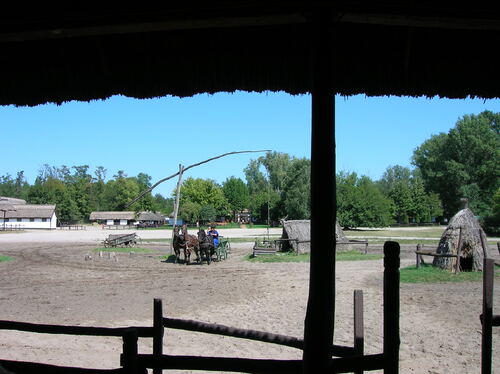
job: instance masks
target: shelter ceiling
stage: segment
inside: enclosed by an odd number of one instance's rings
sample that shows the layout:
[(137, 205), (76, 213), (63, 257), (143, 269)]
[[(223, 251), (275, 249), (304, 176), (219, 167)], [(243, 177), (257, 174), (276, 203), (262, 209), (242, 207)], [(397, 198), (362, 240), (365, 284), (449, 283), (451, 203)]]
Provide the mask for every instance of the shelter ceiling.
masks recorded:
[(288, 1), (213, 1), (201, 7), (190, 1), (156, 7), (134, 6), (115, 8), (99, 8), (99, 12), (73, 8), (67, 11), (30, 8), (18, 13), (1, 13), (0, 18), (0, 104), (35, 105), (47, 102), (61, 103), (66, 101), (102, 99), (118, 94), (139, 98), (148, 98), (168, 95), (181, 96), (224, 91), (285, 91), (292, 94), (303, 94), (311, 91), (310, 51), (312, 46), (311, 15), (317, 5), (330, 16), (330, 49), (334, 55), (332, 85), (335, 93), (342, 95), (366, 94), (375, 95), (443, 96), (453, 98), (476, 96), (487, 98), (500, 97), (499, 70), (491, 52), (500, 40), (500, 13), (495, 5), (481, 6), (480, 2), (468, 7), (449, 6), (449, 2), (423, 1), (410, 5), (399, 1), (336, 1), (310, 2)]

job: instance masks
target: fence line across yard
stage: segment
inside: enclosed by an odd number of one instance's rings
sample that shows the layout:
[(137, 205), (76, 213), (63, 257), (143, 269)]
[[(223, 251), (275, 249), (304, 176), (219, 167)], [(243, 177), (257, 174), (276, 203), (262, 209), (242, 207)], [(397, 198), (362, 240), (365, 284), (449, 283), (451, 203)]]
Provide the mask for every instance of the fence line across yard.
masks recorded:
[[(235, 328), (222, 325), (165, 317), (163, 314), (162, 299), (154, 299), (153, 327), (143, 327), (139, 326), (119, 328), (72, 326), (52, 325), (10, 321), (0, 321), (0, 329), (39, 333), (121, 337), (123, 341), (123, 349), (120, 361), (121, 368), (111, 369), (94, 369), (67, 367), (35, 363), (0, 359), (0, 364), (6, 369), (14, 372), (33, 373), (67, 373), (71, 374), (106, 373), (126, 373), (131, 374), (146, 373), (147, 369), (153, 369), (153, 374), (160, 374), (163, 369), (204, 370), (270, 373), (301, 373), (303, 369), (303, 360), (250, 359), (223, 357), (176, 356), (163, 355), (163, 341), (166, 328), (178, 329), (253, 340), (303, 349), (304, 341), (298, 338), (261, 331)], [(383, 340), (383, 353), (378, 354), (364, 355), (363, 297), (361, 289), (354, 292), (354, 342), (352, 347), (333, 345), (331, 349), (332, 355), (340, 358), (332, 358), (329, 363), (332, 373), (354, 372), (358, 374), (368, 371), (383, 369), (385, 373), (398, 373), (399, 349), (399, 244), (395, 242), (386, 242), (384, 246), (384, 276), (383, 297), (384, 301)], [(138, 338), (153, 338), (153, 354), (138, 354)]]

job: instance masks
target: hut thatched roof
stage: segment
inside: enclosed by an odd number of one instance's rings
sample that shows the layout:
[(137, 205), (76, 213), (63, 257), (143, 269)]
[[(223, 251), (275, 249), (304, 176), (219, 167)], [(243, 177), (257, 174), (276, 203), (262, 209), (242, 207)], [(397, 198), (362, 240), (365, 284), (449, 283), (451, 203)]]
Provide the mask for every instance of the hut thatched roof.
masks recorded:
[(15, 210), (7, 211), (4, 218), (51, 218), (55, 211), (55, 205), (45, 205), (23, 204), (12, 204)]
[(5, 203), (16, 204), (14, 205), (26, 204), (26, 201), (22, 199), (8, 197), (0, 196), (0, 204)]
[(148, 211), (142, 211), (144, 212), (139, 212), (137, 218), (138, 221), (163, 221), (165, 220), (163, 216), (157, 213), (152, 212)]
[[(488, 250), (486, 243), (486, 236), (473, 212), (468, 207), (461, 210), (453, 216), (442, 235), (437, 249), (437, 253), (455, 254), (460, 250), (461, 260), (461, 269), (480, 271), (483, 269), (483, 257), (489, 257)], [(435, 257), (433, 264), (442, 268), (450, 270), (454, 269), (456, 265), (456, 259), (447, 257)]]
[(0, 17), (0, 44), (5, 58), (0, 59), (1, 104), (34, 105), (50, 102), (102, 99), (118, 94), (139, 98), (149, 98), (170, 95), (180, 96), (238, 90), (255, 91), (285, 91), (292, 94), (311, 93), (311, 68), (309, 54), (313, 42), (310, 23), (312, 11), (321, 5), (323, 14), (331, 14), (332, 42), (330, 49), (335, 51), (332, 80), (335, 93), (342, 95), (366, 94), (373, 95), (443, 96), (453, 98), (464, 98), (469, 95), (487, 98), (500, 97), (500, 73), (496, 60), (486, 53), (500, 38), (500, 14), (498, 5), (493, 2), (484, 3), (480, 6), (440, 1), (403, 2), (399, 1), (314, 1), (306, 2), (275, 0), (232, 1), (214, 0), (197, 6), (194, 2), (124, 3), (119, 8), (102, 4), (96, 9), (63, 8), (44, 3), (43, 7), (23, 6), (21, 11), (1, 12)]
[[(286, 221), (282, 221), (283, 229), (282, 238), (289, 239), (293, 239), (290, 243), (294, 251), (301, 253), (310, 252), (310, 240), (311, 236), (310, 231), (310, 220), (288, 220)], [(338, 222), (337, 221), (335, 230), (336, 242), (344, 245), (338, 246), (338, 249), (347, 248), (348, 240)]]
[(136, 219), (136, 213), (132, 211), (96, 211), (91, 213), (89, 217), (89, 220), (134, 220)]
[(162, 221), (164, 220), (163, 216), (153, 212), (147, 211), (138, 212), (128, 211), (96, 211), (90, 213), (89, 220), (125, 220), (148, 221)]

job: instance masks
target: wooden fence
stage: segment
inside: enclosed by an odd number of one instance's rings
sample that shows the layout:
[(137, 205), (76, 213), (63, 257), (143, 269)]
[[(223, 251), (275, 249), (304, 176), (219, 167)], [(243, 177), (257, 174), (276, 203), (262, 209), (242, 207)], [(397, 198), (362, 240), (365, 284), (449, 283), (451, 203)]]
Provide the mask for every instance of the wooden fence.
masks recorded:
[(481, 374), (492, 374), (492, 327), (496, 327), (500, 326), (500, 315), (493, 315), (493, 301), (494, 279), (494, 271), (495, 261), (492, 259), (488, 259), (484, 258), (483, 275), (483, 298), (482, 313), (480, 317), (482, 325), (482, 345), (481, 368)]
[[(226, 371), (256, 373), (303, 373), (303, 360), (251, 359), (220, 357), (183, 356), (163, 355), (163, 342), (165, 328), (186, 330), (253, 340), (303, 349), (304, 343), (303, 339), (261, 331), (235, 328), (222, 325), (164, 317), (161, 299), (154, 299), (153, 327), (138, 327), (116, 328), (46, 325), (7, 321), (0, 321), (0, 329), (24, 331), (39, 333), (123, 337), (123, 351), (120, 362), (121, 367), (116, 369), (94, 369), (62, 367), (51, 365), (16, 361), (0, 360), (0, 365), (14, 372), (21, 371), (25, 373), (67, 373), (71, 374), (104, 373), (146, 373), (146, 368), (153, 369), (153, 374), (159, 374), (164, 369)], [(399, 353), (399, 309), (400, 304), (399, 293), (399, 244), (395, 242), (386, 242), (384, 246), (384, 323), (383, 352), (378, 354), (364, 355), (363, 295), (361, 290), (354, 291), (354, 341), (353, 346), (332, 345), (331, 350), (332, 356), (339, 357), (330, 359), (330, 372), (335, 373), (354, 372), (358, 374), (367, 371), (383, 369), (385, 373), (398, 373)], [(153, 354), (138, 354), (138, 338), (153, 338)]]

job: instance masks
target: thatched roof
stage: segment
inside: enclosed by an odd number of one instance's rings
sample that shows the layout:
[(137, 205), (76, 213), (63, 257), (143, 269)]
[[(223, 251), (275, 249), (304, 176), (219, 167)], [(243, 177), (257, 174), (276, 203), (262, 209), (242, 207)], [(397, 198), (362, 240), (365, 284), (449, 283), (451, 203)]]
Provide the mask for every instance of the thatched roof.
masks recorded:
[[(294, 251), (301, 253), (305, 253), (310, 252), (310, 240), (311, 236), (310, 231), (310, 220), (289, 220), (287, 221), (282, 221), (283, 229), (282, 238), (289, 239), (293, 239), (290, 243)], [(335, 230), (336, 240), (340, 245), (336, 245), (338, 250), (347, 249), (348, 240), (337, 221)]]
[(1, 12), (0, 17), (0, 44), (5, 58), (0, 59), (1, 104), (34, 105), (49, 102), (102, 99), (118, 94), (139, 98), (148, 98), (169, 95), (181, 96), (226, 91), (285, 91), (294, 95), (311, 92), (311, 46), (315, 39), (311, 33), (311, 13), (320, 5), (322, 14), (329, 15), (332, 34), (331, 45), (325, 47), (335, 52), (332, 81), (335, 93), (342, 95), (366, 94), (371, 95), (445, 96), (452, 98), (463, 98), (469, 95), (487, 98), (500, 97), (500, 70), (495, 59), (487, 52), (500, 40), (500, 11), (494, 2), (475, 5), (424, 0), (419, 2), (383, 1), (236, 1), (213, 0), (196, 7), (193, 2), (129, 3), (117, 7), (100, 4), (99, 8), (78, 9), (45, 4), (41, 7), (23, 5), (21, 11)]
[(0, 204), (5, 203), (15, 204), (17, 205), (22, 204), (26, 204), (26, 201), (22, 199), (8, 197), (0, 196)]
[(125, 220), (148, 221), (162, 221), (164, 220), (163, 216), (153, 212), (146, 211), (138, 212), (138, 213), (131, 211), (96, 211), (90, 213), (89, 220)]
[[(488, 250), (486, 243), (486, 236), (473, 212), (470, 209), (466, 208), (461, 210), (453, 216), (448, 225), (441, 238), (437, 249), (437, 253), (456, 254), (459, 248), (461, 256), (461, 267), (469, 270), (480, 271), (483, 269), (483, 257), (489, 257)], [(444, 258), (434, 257), (433, 265), (449, 270), (453, 270), (456, 265), (456, 258)], [(481, 238), (482, 236), (484, 243), (484, 250)]]
[(166, 219), (161, 215), (153, 212), (147, 211), (142, 211), (144, 212), (139, 212), (137, 218), (138, 221), (163, 221)]
[[(51, 218), (55, 211), (55, 205), (45, 205), (23, 204), (17, 204), (19, 205), (14, 204), (15, 211), (7, 211), (4, 218)], [(3, 214), (2, 216), (0, 218), (3, 218)]]
[(89, 220), (134, 220), (136, 219), (136, 213), (132, 211), (96, 211), (91, 213), (89, 217)]

